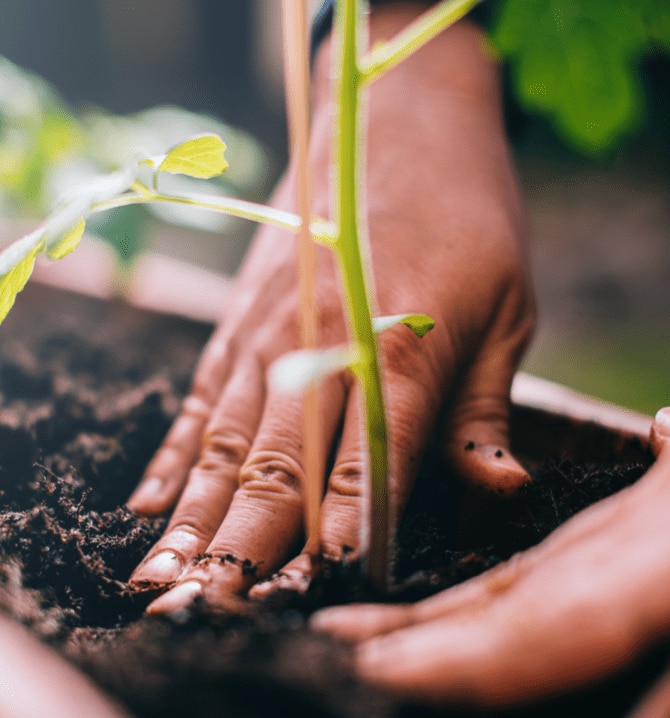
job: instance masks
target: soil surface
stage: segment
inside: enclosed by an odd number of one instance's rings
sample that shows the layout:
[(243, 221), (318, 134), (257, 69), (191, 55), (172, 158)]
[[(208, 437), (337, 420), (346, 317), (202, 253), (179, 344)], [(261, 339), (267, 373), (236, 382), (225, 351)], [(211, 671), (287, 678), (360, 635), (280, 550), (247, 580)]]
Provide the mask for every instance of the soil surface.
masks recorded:
[[(637, 480), (651, 460), (639, 449), (624, 464), (576, 464), (564, 455), (549, 456), (534, 472), (535, 481), (512, 502), (465, 499), (440, 462), (434, 447), (429, 453), (397, 541), (394, 588), (387, 596), (374, 596), (360, 578), (357, 565), (329, 567), (307, 598), (284, 595), (269, 605), (250, 605), (247, 615), (215, 619), (193, 614), (180, 623), (142, 617), (149, 597), (128, 592), (125, 581), (161, 533), (165, 522), (137, 517), (123, 506), (175, 415), (210, 327), (34, 286), (24, 292), (0, 332), (0, 607), (82, 668), (138, 716), (329, 716), (382, 718), (455, 714), (400, 704), (357, 681), (351, 672), (349, 648), (306, 629), (306, 617), (319, 605), (360, 599), (415, 600), (471, 577), (538, 541), (579, 509)], [(666, 661), (668, 652), (664, 646), (622, 676), (589, 690), (522, 713), (531, 716), (623, 716)], [(466, 521), (477, 512), (477, 523)]]

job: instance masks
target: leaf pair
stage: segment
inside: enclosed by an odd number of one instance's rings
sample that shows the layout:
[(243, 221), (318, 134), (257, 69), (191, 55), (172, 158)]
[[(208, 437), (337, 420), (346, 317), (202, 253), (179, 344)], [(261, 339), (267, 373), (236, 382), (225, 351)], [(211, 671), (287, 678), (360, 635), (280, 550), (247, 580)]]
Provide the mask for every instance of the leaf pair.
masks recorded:
[(0, 324), (14, 305), (16, 297), (24, 288), (33, 271), (37, 256), (43, 252), (51, 259), (61, 259), (73, 251), (80, 243), (85, 227), (85, 217), (99, 205), (122, 196), (135, 185), (139, 166), (147, 164), (155, 168), (156, 176), (161, 172), (166, 172), (200, 178), (210, 178), (222, 173), (228, 166), (224, 158), (225, 144), (218, 136), (209, 134), (196, 137), (178, 145), (161, 157), (141, 160), (137, 165), (118, 172), (100, 177), (72, 189), (65, 194), (51, 217), (33, 232), (10, 245), (0, 255)]

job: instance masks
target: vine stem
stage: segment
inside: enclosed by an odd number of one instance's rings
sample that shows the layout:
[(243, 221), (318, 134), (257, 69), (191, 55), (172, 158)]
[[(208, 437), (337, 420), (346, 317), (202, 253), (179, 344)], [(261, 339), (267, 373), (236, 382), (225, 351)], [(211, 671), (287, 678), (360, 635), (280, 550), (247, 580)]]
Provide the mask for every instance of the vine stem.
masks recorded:
[[(148, 204), (153, 202), (178, 204), (217, 212), (259, 223), (268, 224), (297, 234), (301, 226), (301, 218), (296, 214), (257, 203), (235, 198), (212, 195), (194, 194), (185, 194), (178, 196), (162, 194), (144, 188), (143, 192), (136, 194), (124, 194), (118, 197), (93, 204), (88, 213), (97, 213), (121, 207), (139, 204)], [(336, 232), (333, 223), (319, 218), (312, 218), (310, 226), (310, 234), (317, 243), (329, 246), (334, 245)]]
[(344, 297), (354, 341), (361, 351), (361, 361), (354, 368), (363, 393), (365, 430), (368, 450), (370, 494), (370, 529), (367, 553), (367, 575), (381, 589), (387, 585), (388, 570), (389, 513), (388, 502), (388, 440), (376, 341), (372, 324), (370, 301), (370, 283), (366, 275), (361, 248), (361, 240), (366, 237), (361, 205), (360, 116), (362, 76), (358, 64), (362, 10), (359, 0), (342, 0), (336, 3), (335, 16), (336, 48), (339, 56), (335, 65), (339, 70), (336, 89), (335, 148), (334, 217), (338, 232), (335, 249), (341, 273)]
[(362, 84), (367, 85), (390, 70), (404, 60), (445, 29), (466, 15), (476, 5), (483, 0), (445, 0), (421, 15), (393, 38), (374, 48), (360, 63), (361, 80)]
[[(298, 281), (299, 287), (301, 343), (303, 349), (314, 350), (318, 344), (315, 298), (316, 294), (316, 260), (315, 249), (310, 232), (311, 204), (311, 182), (308, 158), (310, 127), (309, 56), (307, 22), (308, 14), (306, 0), (283, 0), (282, 10), (283, 28), (284, 70), (289, 130), (290, 154), (297, 180), (297, 201), (300, 226), (298, 233)], [(303, 394), (303, 454), (306, 542), (305, 551), (314, 561), (320, 554), (320, 510), (323, 493), (323, 482), (319, 444), (320, 424), (317, 385), (314, 381)]]

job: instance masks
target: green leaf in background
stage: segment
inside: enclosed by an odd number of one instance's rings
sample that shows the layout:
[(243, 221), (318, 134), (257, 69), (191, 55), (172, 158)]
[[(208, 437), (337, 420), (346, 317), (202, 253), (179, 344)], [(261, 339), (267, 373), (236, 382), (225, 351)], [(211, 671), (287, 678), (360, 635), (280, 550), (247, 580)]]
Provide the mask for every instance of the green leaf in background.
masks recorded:
[(647, 35), (652, 40), (652, 47), (655, 45), (660, 49), (670, 53), (670, 6), (666, 0), (638, 0), (637, 3), (640, 7), (640, 11)]
[(225, 143), (216, 135), (208, 134), (193, 138), (172, 148), (162, 160), (158, 167), (158, 171), (176, 174), (182, 174), (192, 177), (203, 179), (208, 179), (219, 175), (225, 171), (228, 166), (228, 162), (224, 159)]
[(146, 248), (147, 241), (146, 230), (147, 216), (143, 207), (137, 206), (130, 206), (112, 210), (103, 214), (93, 215), (89, 218), (89, 225), (94, 233), (109, 244), (113, 248), (122, 267), (128, 267)]
[(644, 112), (638, 68), (642, 55), (656, 45), (670, 46), (670, 4), (656, 0), (609, 0), (503, 0), (492, 29), (492, 37), (501, 54), (511, 62), (515, 94), (523, 108), (549, 115), (559, 133), (571, 144), (583, 151), (596, 153), (610, 146), (635, 129)]

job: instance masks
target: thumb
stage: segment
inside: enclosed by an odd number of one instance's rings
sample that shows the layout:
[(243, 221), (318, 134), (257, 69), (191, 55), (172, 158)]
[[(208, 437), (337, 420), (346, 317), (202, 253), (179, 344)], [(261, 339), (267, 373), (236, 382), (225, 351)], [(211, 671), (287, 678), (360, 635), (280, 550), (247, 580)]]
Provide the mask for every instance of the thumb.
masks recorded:
[(658, 457), (663, 450), (670, 455), (670, 406), (659, 410), (656, 414), (650, 432), (650, 445), (655, 456)]
[(532, 317), (515, 322), (513, 331), (501, 331), (496, 326), (484, 340), (474, 358), (461, 376), (460, 385), (454, 393), (445, 427), (444, 446), (447, 460), (459, 476), (474, 487), (502, 494), (510, 492), (530, 480), (528, 473), (511, 454), (509, 444), (510, 387), (523, 349), (531, 333)]

